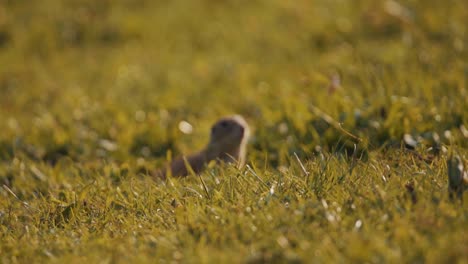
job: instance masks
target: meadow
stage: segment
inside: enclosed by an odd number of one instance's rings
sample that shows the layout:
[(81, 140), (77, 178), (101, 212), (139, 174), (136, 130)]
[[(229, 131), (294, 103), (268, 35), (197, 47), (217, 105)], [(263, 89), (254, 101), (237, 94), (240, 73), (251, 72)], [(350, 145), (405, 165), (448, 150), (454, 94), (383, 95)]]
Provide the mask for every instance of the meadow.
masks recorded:
[[(468, 192), (450, 197), (447, 178), (463, 164), (468, 168), (468, 2), (461, 0), (435, 1), (354, 0), (239, 1), (59, 0), (27, 1), (1, 0), (0, 13), (0, 263), (174, 263), (254, 263), (275, 262), (306, 263), (468, 263)], [(236, 113), (244, 116), (252, 128), (245, 168), (212, 165), (198, 177), (174, 178), (155, 182), (148, 173), (166, 163), (166, 159), (199, 150), (208, 142), (209, 128), (219, 117)], [(192, 131), (180, 128), (180, 123), (192, 125)]]

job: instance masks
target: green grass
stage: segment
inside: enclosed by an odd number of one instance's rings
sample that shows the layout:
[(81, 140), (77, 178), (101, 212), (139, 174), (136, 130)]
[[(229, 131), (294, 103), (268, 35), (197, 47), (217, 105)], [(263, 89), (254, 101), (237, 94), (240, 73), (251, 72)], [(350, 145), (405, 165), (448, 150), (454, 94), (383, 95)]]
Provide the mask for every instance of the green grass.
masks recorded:
[[(0, 263), (50, 262), (198, 262), (353, 262), (468, 263), (468, 221), (467, 192), (461, 199), (449, 199), (447, 161), (457, 154), (467, 166), (468, 90), (468, 39), (466, 27), (468, 5), (465, 0), (427, 1), (270, 1), (89, 1), (0, 1), (0, 221)], [(174, 156), (198, 150), (207, 142), (210, 125), (222, 116), (235, 113), (244, 115), (254, 131), (248, 147), (248, 168), (213, 167), (201, 174), (207, 190), (198, 177), (171, 179), (163, 184), (152, 181), (147, 172), (164, 164), (169, 149)], [(193, 124), (194, 132), (188, 135), (178, 130), (178, 123), (183, 120)], [(328, 89), (332, 76), (340, 77), (341, 87), (331, 94)], [(409, 142), (414, 139), (418, 144), (404, 147)]]

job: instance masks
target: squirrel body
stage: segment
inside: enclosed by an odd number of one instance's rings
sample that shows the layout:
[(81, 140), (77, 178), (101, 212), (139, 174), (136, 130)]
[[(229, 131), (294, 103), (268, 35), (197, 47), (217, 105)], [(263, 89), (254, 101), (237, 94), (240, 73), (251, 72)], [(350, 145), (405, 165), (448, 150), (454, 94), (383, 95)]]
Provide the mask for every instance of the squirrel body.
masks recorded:
[(211, 127), (210, 140), (207, 146), (202, 150), (194, 154), (180, 157), (165, 165), (165, 167), (154, 172), (153, 176), (164, 179), (170, 174), (175, 177), (182, 177), (190, 174), (189, 169), (186, 165), (186, 162), (196, 174), (200, 173), (210, 161), (215, 160), (219, 162), (230, 163), (237, 163), (237, 167), (241, 167), (245, 164), (246, 148), (247, 142), (250, 135), (250, 130), (248, 124), (242, 116), (237, 115), (222, 118), (219, 120)]

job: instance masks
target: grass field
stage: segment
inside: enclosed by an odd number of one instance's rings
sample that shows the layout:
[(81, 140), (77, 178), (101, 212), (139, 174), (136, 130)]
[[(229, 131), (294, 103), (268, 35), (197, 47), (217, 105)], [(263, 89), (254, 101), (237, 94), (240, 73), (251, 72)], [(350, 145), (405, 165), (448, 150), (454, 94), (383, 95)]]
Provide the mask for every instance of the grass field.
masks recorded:
[[(0, 263), (128, 263), (132, 262), (239, 263), (285, 262), (302, 263), (468, 263), (468, 194), (449, 200), (447, 164), (457, 156), (468, 166), (468, 2), (461, 0), (389, 1), (357, 0), (238, 1), (60, 0), (27, 1), (1, 0), (0, 5), (0, 195)], [(219, 117), (235, 113), (244, 115), (254, 131), (248, 147), (248, 166), (240, 170), (229, 166), (212, 166), (200, 176), (154, 182), (147, 172), (164, 164), (168, 155), (176, 156), (202, 148), (207, 142), (210, 127)], [(193, 133), (185, 134), (177, 127), (182, 120), (193, 125)]]

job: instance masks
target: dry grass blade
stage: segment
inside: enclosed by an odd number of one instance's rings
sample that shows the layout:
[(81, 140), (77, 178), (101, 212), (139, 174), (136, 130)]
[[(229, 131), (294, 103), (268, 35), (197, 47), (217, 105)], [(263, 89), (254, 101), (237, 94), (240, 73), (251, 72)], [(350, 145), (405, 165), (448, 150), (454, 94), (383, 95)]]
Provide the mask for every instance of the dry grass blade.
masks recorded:
[(293, 153), (298, 163), (299, 164), (302, 171), (304, 175), (305, 176), (306, 176), (308, 182), (309, 175), (310, 173), (308, 172), (303, 164), (299, 158), (296, 152)]
[(205, 182), (199, 173), (195, 173), (195, 172), (185, 156), (183, 157), (184, 163), (185, 167), (186, 165), (187, 170), (192, 177), (197, 177), (199, 178), (201, 183), (202, 183), (203, 188), (208, 199), (211, 199), (211, 197), (208, 190), (207, 186)]
[(38, 210), (33, 208), (26, 202), (21, 200), (9, 187), (4, 184), (3, 187), (4, 189), (20, 202), (26, 209), (30, 211), (34, 209), (36, 211), (40, 211)]

